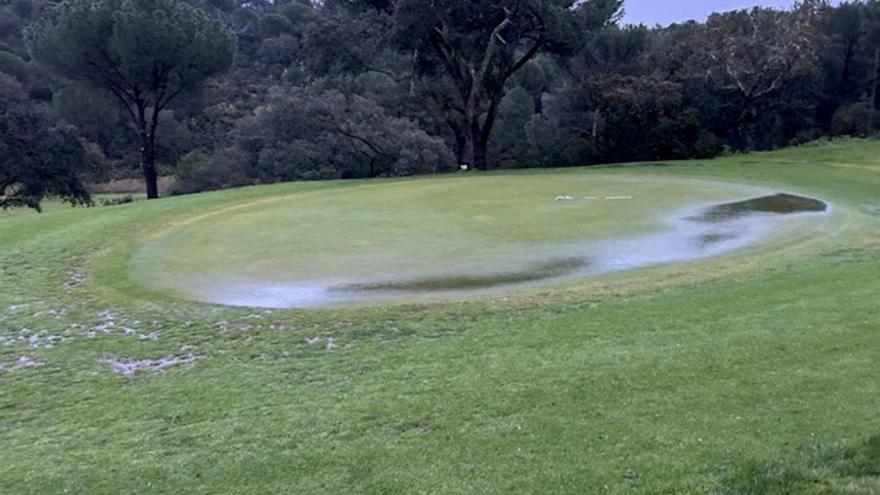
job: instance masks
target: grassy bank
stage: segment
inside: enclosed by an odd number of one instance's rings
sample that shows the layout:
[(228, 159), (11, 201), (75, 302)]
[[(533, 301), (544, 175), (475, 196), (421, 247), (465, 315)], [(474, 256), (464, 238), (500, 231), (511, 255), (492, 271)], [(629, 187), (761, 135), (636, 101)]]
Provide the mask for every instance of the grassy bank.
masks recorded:
[[(376, 182), (299, 183), (243, 189), (87, 210), (48, 209), (43, 215), (17, 213), (0, 215), (0, 361), (7, 370), (0, 373), (0, 492), (21, 493), (529, 493), (875, 493), (880, 492), (880, 366), (880, 142), (848, 141), (708, 161), (494, 174), (473, 179), (508, 178), (550, 180), (563, 176), (666, 180), (697, 179), (777, 189), (821, 197), (833, 203), (832, 221), (817, 228), (791, 228), (769, 242), (716, 258), (614, 274), (462, 302), (441, 302), (298, 310), (259, 310), (213, 306), (183, 300), (132, 281), (132, 274), (145, 275), (131, 257), (157, 237), (206, 215), (277, 198), (295, 212), (299, 195), (331, 208), (342, 197), (367, 194)], [(444, 178), (387, 181), (428, 190)], [(672, 188), (669, 202), (687, 193)], [(126, 373), (138, 360), (145, 369)]]

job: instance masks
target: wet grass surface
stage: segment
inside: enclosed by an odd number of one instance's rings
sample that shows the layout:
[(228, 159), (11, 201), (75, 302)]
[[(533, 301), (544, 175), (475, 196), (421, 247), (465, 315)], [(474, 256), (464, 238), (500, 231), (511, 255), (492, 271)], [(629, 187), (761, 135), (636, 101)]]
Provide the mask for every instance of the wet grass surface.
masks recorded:
[[(133, 253), (129, 269), (144, 286), (169, 294), (215, 304), (277, 308), (303, 308), (354, 303), (454, 301), (527, 288), (569, 276), (587, 277), (609, 272), (715, 256), (759, 242), (779, 227), (779, 221), (758, 213), (814, 213), (826, 210), (825, 202), (789, 194), (778, 194), (734, 202), (723, 202), (763, 192), (762, 188), (681, 177), (672, 180), (648, 175), (588, 174), (566, 171), (534, 177), (516, 174), (437, 177), (414, 186), (398, 181), (379, 181), (351, 190), (269, 197), (171, 225), (146, 237)], [(716, 202), (695, 218), (689, 211)], [(577, 193), (554, 196), (559, 190)], [(607, 195), (624, 191), (633, 195)]]
[[(0, 215), (0, 493), (365, 493), (418, 493), (873, 494), (880, 491), (877, 467), (880, 400), (880, 217), (864, 208), (880, 198), (880, 142), (852, 141), (701, 162), (576, 171), (588, 179), (592, 174), (737, 181), (827, 200), (835, 206), (829, 222), (786, 230), (769, 242), (713, 259), (624, 272), (522, 293), (460, 303), (411, 304), (305, 310), (259, 310), (192, 303), (144, 288), (130, 280), (131, 253), (150, 235), (206, 214), (266, 198), (364, 187), (362, 183), (323, 183), (270, 186), (88, 210), (47, 209), (44, 215)], [(520, 178), (573, 173), (568, 170), (512, 173)]]
[[(558, 277), (560, 272), (554, 261), (589, 257), (560, 248), (616, 237), (624, 237), (665, 229), (664, 217), (689, 204), (724, 200), (756, 194), (754, 187), (718, 182), (566, 171), (537, 176), (516, 174), (461, 174), (410, 181), (376, 181), (343, 190), (268, 197), (216, 214), (205, 215), (160, 229), (140, 241), (128, 268), (148, 287), (201, 301), (224, 303), (241, 301), (273, 307), (309, 306), (337, 298), (358, 302), (358, 291), (333, 290), (343, 287), (365, 288), (375, 298), (392, 297), (442, 292), (447, 300), (454, 291), (464, 292)], [(572, 201), (554, 201), (562, 193), (569, 193)], [(627, 200), (605, 200), (626, 193)]]

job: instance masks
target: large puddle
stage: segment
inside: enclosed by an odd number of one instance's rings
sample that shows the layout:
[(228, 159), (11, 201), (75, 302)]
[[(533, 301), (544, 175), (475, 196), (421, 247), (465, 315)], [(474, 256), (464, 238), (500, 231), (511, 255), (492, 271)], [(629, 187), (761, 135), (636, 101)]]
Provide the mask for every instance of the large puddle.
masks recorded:
[(616, 239), (590, 240), (563, 243), (535, 254), (533, 261), (519, 269), (482, 273), (450, 273), (420, 277), (359, 280), (320, 280), (289, 282), (237, 281), (219, 278), (202, 280), (195, 294), (199, 300), (223, 305), (278, 308), (291, 308), (362, 302), (452, 297), (476, 293), (487, 293), (519, 286), (535, 285), (564, 279), (712, 257), (757, 243), (780, 227), (781, 223), (794, 218), (825, 214), (831, 207), (822, 200), (789, 194), (779, 193), (719, 204), (699, 204), (682, 209), (663, 219), (661, 231)]

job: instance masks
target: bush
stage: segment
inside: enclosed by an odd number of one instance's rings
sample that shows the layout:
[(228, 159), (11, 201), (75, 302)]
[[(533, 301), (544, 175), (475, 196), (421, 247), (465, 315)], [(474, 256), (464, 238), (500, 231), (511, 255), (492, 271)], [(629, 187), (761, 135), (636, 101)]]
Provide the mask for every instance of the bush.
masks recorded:
[(176, 173), (177, 180), (170, 190), (170, 194), (183, 194), (224, 188), (245, 185), (250, 183), (244, 172), (242, 165), (247, 161), (245, 155), (238, 149), (231, 147), (216, 151), (212, 156), (198, 150), (191, 151), (181, 158)]
[(709, 132), (701, 132), (694, 144), (694, 157), (702, 159), (714, 158), (724, 151), (724, 142), (714, 134)]
[(119, 197), (109, 198), (105, 198), (100, 201), (101, 205), (106, 207), (109, 206), (115, 206), (124, 204), (128, 204), (134, 202), (133, 196), (129, 195), (125, 195)]
[(29, 81), (27, 64), (23, 59), (12, 53), (0, 51), (0, 72), (3, 72), (17, 79), (21, 84), (26, 85)]
[(388, 168), (384, 175), (391, 176), (404, 176), (424, 174), (431, 174), (453, 170), (456, 159), (444, 141), (430, 136), (408, 124), (400, 124), (401, 129), (397, 135), (398, 140), (395, 160)]
[(366, 98), (333, 91), (311, 92), (297, 90), (287, 94), (278, 96), (268, 105), (259, 109), (250, 117), (240, 120), (229, 136), (230, 146), (209, 156), (202, 152), (191, 152), (181, 159), (177, 172), (178, 183), (173, 192), (184, 193), (249, 184), (296, 180), (317, 180), (424, 174), (450, 171), (456, 168), (455, 157), (444, 140), (429, 135), (409, 119), (390, 116), (375, 102)]
[(839, 136), (845, 135), (863, 137), (870, 135), (873, 131), (875, 115), (873, 110), (868, 103), (861, 102), (840, 106), (833, 114), (831, 124), (831, 131), (832, 135)]
[(289, 65), (295, 61), (299, 46), (297, 40), (289, 35), (283, 34), (278, 36), (263, 39), (257, 55), (266, 63), (271, 64)]

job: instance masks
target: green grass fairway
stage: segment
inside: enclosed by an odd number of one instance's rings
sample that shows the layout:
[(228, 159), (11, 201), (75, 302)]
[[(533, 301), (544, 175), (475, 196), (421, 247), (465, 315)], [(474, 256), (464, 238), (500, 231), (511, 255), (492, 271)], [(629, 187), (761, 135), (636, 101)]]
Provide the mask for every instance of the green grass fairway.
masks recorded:
[[(0, 212), (0, 493), (211, 493), (472, 494), (476, 493), (880, 494), (880, 142), (852, 140), (707, 161), (481, 174), (409, 179), (282, 184), (74, 211), (49, 204), (46, 213)], [(306, 309), (259, 309), (199, 303), (191, 288), (223, 275), (285, 281), (300, 278), (415, 279), (443, 265), (464, 285), (477, 285), (486, 271), (513, 274), (533, 260), (525, 255), (590, 240), (651, 234), (662, 228), (664, 215), (691, 204), (742, 200), (759, 192), (785, 192), (828, 200), (834, 209), (822, 218), (790, 220), (760, 242), (718, 256), (493, 291)], [(597, 197), (632, 196), (632, 200), (553, 201), (562, 194)]]

